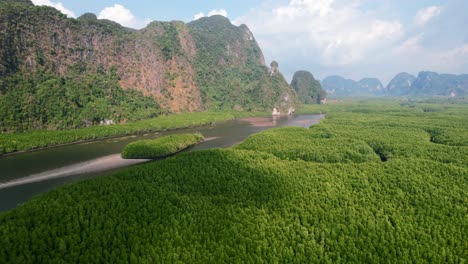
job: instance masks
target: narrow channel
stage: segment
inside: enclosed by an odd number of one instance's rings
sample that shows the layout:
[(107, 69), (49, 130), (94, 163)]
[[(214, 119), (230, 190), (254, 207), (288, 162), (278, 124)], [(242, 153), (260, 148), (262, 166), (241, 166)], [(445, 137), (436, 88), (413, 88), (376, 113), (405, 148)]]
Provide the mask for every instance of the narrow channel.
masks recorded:
[(282, 126), (295, 126), (308, 127), (319, 122), (323, 115), (297, 115), (299, 116), (263, 117), (249, 118), (220, 122), (215, 125), (138, 135), (109, 139), (105, 139), (87, 143), (69, 145), (13, 155), (4, 156), (0, 158), (0, 212), (11, 209), (39, 194), (61, 185), (68, 184), (76, 181), (109, 173), (118, 169), (148, 161), (144, 160), (122, 160), (119, 154), (124, 146), (131, 142), (142, 139), (150, 139), (172, 134), (200, 132), (208, 139), (203, 143), (194, 147), (190, 151), (213, 148), (220, 148), (233, 146), (241, 142), (250, 135), (270, 128)]

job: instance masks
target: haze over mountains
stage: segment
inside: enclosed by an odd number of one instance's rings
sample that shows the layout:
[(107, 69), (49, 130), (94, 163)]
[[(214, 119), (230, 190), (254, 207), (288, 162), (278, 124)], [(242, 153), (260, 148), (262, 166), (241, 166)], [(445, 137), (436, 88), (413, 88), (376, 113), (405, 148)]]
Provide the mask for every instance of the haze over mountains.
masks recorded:
[(326, 78), (322, 81), (322, 85), (329, 95), (333, 97), (360, 96), (373, 96), (381, 94), (383, 90), (383, 86), (381, 82), (377, 79), (373, 78), (366, 78), (359, 81), (355, 81), (350, 79), (346, 79), (340, 76), (335, 75)]
[(394, 96), (406, 96), (415, 97), (419, 96), (456, 97), (460, 97), (468, 95), (468, 74), (459, 75), (447, 74), (443, 74), (427, 71), (423, 71), (416, 76), (403, 72), (396, 75), (385, 88), (377, 78), (365, 78), (359, 81), (356, 81), (339, 76), (329, 76), (322, 81), (322, 85), (330, 97), (344, 97), (353, 96), (357, 97)]

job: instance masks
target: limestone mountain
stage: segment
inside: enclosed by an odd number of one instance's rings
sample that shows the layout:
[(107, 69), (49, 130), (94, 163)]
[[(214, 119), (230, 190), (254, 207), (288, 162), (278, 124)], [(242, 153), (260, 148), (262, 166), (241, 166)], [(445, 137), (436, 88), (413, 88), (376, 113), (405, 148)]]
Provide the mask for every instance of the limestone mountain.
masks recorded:
[[(34, 5), (29, 1), (0, 0), (0, 108), (0, 128), (7, 131), (45, 128), (57, 129), (92, 125), (107, 117), (118, 122), (151, 117), (163, 112), (177, 112), (230, 109), (247, 110), (269, 110), (274, 107), (280, 108), (284, 105), (295, 104), (294, 99), (286, 103), (283, 98), (295, 98), (294, 93), (280, 73), (273, 75), (265, 64), (263, 54), (250, 30), (245, 25), (235, 26), (225, 17), (215, 16), (204, 18), (188, 23), (178, 21), (166, 22), (153, 22), (141, 30), (130, 29), (108, 20), (98, 20), (94, 14), (86, 14), (76, 19), (68, 18), (54, 8)], [(51, 107), (47, 101), (55, 103)]]
[(424, 71), (420, 72), (415, 80), (412, 84), (408, 95), (413, 96), (442, 96), (449, 97), (468, 96), (468, 74), (461, 75), (445, 74), (440, 74), (433, 72)]
[(325, 99), (327, 94), (325, 90), (323, 90), (321, 85), (319, 81), (315, 79), (311, 73), (307, 71), (297, 71), (294, 75), (292, 80), (291, 85), (295, 91), (298, 96), (299, 100), (303, 103), (310, 104), (316, 104), (314, 103), (320, 104), (323, 99)]
[(394, 77), (391, 82), (387, 86), (385, 95), (390, 96), (402, 96), (417, 97), (422, 96), (426, 97), (429, 96), (456, 97), (468, 95), (468, 75), (439, 74), (439, 73), (427, 71), (422, 71), (415, 77), (407, 73), (401, 73)]
[(194, 59), (193, 66), (196, 72), (196, 83), (201, 91), (203, 105), (207, 108), (216, 110), (223, 109), (252, 110), (271, 110), (274, 106), (284, 111), (298, 103), (295, 94), (279, 70), (279, 64), (275, 61), (271, 63), (271, 70), (266, 66), (263, 54), (251, 32), (246, 25), (236, 26), (232, 25), (228, 19), (220, 15), (198, 19), (188, 24), (192, 36), (196, 47), (196, 55)]
[(412, 86), (412, 85), (416, 79), (416, 77), (408, 73), (403, 72), (396, 75), (385, 88), (385, 94), (389, 96), (400, 96), (405, 95), (409, 93)]
[(374, 96), (381, 95), (384, 91), (382, 83), (378, 79), (374, 78), (365, 78), (359, 81), (355, 81), (351, 79), (346, 79), (340, 76), (334, 75), (336, 76), (330, 76), (326, 78), (322, 81), (322, 85), (329, 95), (335, 97), (360, 96)]
[(346, 79), (342, 77), (337, 75), (333, 75), (325, 78), (321, 81), (322, 86), (326, 91), (329, 96), (338, 97), (343, 96), (347, 96), (351, 95), (356, 88), (356, 82), (350, 79)]
[(357, 84), (359, 88), (358, 91), (364, 95), (380, 95), (384, 93), (384, 87), (379, 79), (375, 78), (365, 78), (360, 80)]

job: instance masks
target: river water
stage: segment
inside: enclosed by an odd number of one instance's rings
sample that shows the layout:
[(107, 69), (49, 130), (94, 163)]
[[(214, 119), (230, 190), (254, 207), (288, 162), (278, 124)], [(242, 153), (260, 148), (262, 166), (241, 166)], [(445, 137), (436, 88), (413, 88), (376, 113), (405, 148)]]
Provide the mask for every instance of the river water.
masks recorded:
[(205, 137), (205, 142), (190, 149), (192, 151), (204, 149), (229, 147), (238, 144), (250, 135), (269, 128), (284, 126), (295, 126), (308, 127), (319, 122), (323, 115), (297, 115), (299, 116), (263, 117), (246, 118), (222, 122), (210, 126), (182, 129), (117, 138), (105, 139), (87, 143), (69, 145), (19, 154), (4, 156), (0, 158), (0, 212), (11, 209), (39, 194), (58, 186), (105, 174), (123, 167), (131, 166), (139, 163), (148, 162), (147, 160), (122, 160), (119, 154), (124, 146), (133, 141), (144, 139), (152, 139), (171, 134), (190, 133), (202, 133)]

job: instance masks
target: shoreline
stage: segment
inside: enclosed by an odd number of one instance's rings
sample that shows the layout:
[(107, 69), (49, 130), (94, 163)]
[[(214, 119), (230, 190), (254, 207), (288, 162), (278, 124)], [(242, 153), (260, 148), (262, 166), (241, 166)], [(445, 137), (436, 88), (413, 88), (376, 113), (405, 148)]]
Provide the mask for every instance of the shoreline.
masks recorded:
[[(220, 137), (208, 137), (198, 143), (166, 156), (155, 159), (123, 159), (120, 152), (101, 157), (76, 163), (58, 168), (29, 175), (25, 177), (15, 179), (10, 181), (0, 182), (0, 190), (32, 183), (40, 182), (52, 179), (74, 176), (80, 174), (85, 174), (100, 173), (115, 169), (119, 169), (143, 163), (167, 158), (188, 150), (196, 146), (219, 138)], [(252, 116), (250, 117), (240, 117), (232, 120), (243, 120), (253, 127), (266, 129), (276, 127), (275, 117), (273, 115), (272, 120), (262, 120), (271, 116), (260, 117), (258, 116)], [(23, 151), (10, 153), (0, 156), (0, 158), (10, 156), (53, 148), (61, 146), (83, 144), (90, 142), (95, 142), (108, 139), (128, 137), (134, 135), (143, 135), (149, 131), (129, 135), (125, 135), (109, 137), (77, 142), (51, 146), (44, 148)], [(303, 127), (307, 122), (307, 126), (315, 125), (323, 119), (325, 115), (317, 115), (318, 119), (308, 120), (298, 120), (292, 123), (295, 126)], [(182, 129), (211, 126), (213, 122), (209, 122), (201, 125), (181, 127), (170, 129), (151, 131), (153, 132), (176, 131)], [(222, 147), (231, 147), (240, 143), (245, 139), (239, 141)], [(302, 115), (293, 115), (296, 117)], [(224, 120), (223, 122), (230, 120)]]
[[(219, 120), (206, 121), (206, 122), (194, 125), (182, 126), (172, 127), (174, 128), (156, 129), (158, 128), (153, 129), (149, 128), (148, 130), (143, 129), (134, 133), (126, 133), (100, 137), (69, 142), (34, 148), (3, 153), (0, 153), (0, 159), (4, 157), (16, 155), (55, 148), (56, 147), (66, 146), (78, 144), (90, 143), (108, 139), (114, 139), (126, 137), (131, 136), (136, 136), (148, 133), (175, 131), (183, 129), (188, 129), (193, 128), (210, 126), (218, 122), (222, 122), (239, 119), (251, 117), (257, 117), (266, 116), (264, 112), (239, 112), (247, 114), (246, 116), (234, 116), (234, 118), (230, 118)], [(73, 131), (71, 130), (59, 130), (55, 131), (51, 131), (51, 133), (56, 132)], [(205, 113), (209, 114), (218, 113), (218, 112), (197, 112), (200, 113)], [(117, 126), (124, 125), (126, 124), (117, 124)], [(140, 122), (149, 121), (150, 120), (144, 120)], [(224, 114), (220, 111), (219, 114)], [(174, 115), (175, 118), (178, 115)], [(99, 127), (98, 125), (93, 127)], [(224, 113), (225, 114), (231, 114), (229, 113)], [(167, 117), (172, 117), (170, 116), (164, 116)], [(30, 132), (34, 133), (35, 131)], [(0, 136), (1, 139), (1, 133)]]
[(169, 155), (157, 158), (127, 159), (122, 158), (120, 153), (113, 154), (81, 162), (58, 168), (34, 174), (24, 177), (4, 182), (0, 182), (0, 190), (32, 183), (40, 182), (48, 180), (72, 176), (82, 174), (102, 173), (107, 171), (124, 168), (140, 164), (165, 159), (177, 155), (205, 142), (211, 141), (216, 139), (219, 137), (209, 137), (204, 140)]
[[(4, 182), (0, 182), (0, 190), (12, 187), (54, 179), (74, 176), (80, 174), (102, 173), (110, 170), (123, 168), (147, 162), (168, 158), (193, 148), (198, 145), (220, 138), (221, 137), (208, 137), (198, 143), (166, 156), (155, 159), (123, 159), (120, 152), (101, 157), (80, 162), (57, 168), (36, 173), (23, 177)], [(241, 117), (231, 120), (242, 120), (248, 123), (250, 126), (265, 129), (276, 127), (275, 117), (268, 116), (260, 117), (255, 115), (250, 117)], [(0, 156), (0, 158), (9, 156), (18, 155), (25, 153), (49, 149), (61, 146), (83, 144), (90, 142), (97, 142), (103, 140), (129, 137), (135, 135), (143, 135), (149, 131), (128, 135), (123, 135), (96, 139), (51, 146), (44, 148), (23, 151), (10, 153)], [(306, 120), (296, 120), (290, 124), (294, 126), (303, 127), (307, 122), (307, 126), (315, 125), (323, 119), (325, 115), (317, 115), (318, 119)], [(202, 125), (190, 126), (153, 131), (152, 132), (176, 131), (183, 129), (191, 128), (212, 126), (214, 122), (209, 122)], [(241, 140), (221, 147), (231, 147), (240, 143), (245, 139)], [(302, 115), (293, 115), (296, 117)], [(228, 119), (221, 122), (229, 121)]]
[[(97, 142), (103, 140), (113, 139), (117, 139), (135, 136), (142, 135), (150, 133), (167, 132), (185, 129), (201, 127), (211, 126), (213, 122), (203, 124), (191, 126), (172, 128), (160, 130), (152, 130), (137, 132), (137, 133), (117, 135), (113, 136), (103, 137), (86, 140), (83, 140), (66, 143), (37, 148), (0, 154), (0, 159), (3, 157), (11, 156), (34, 152), (44, 150), (50, 149), (58, 147), (74, 145), (81, 144)], [(228, 119), (223, 121), (229, 121)]]

